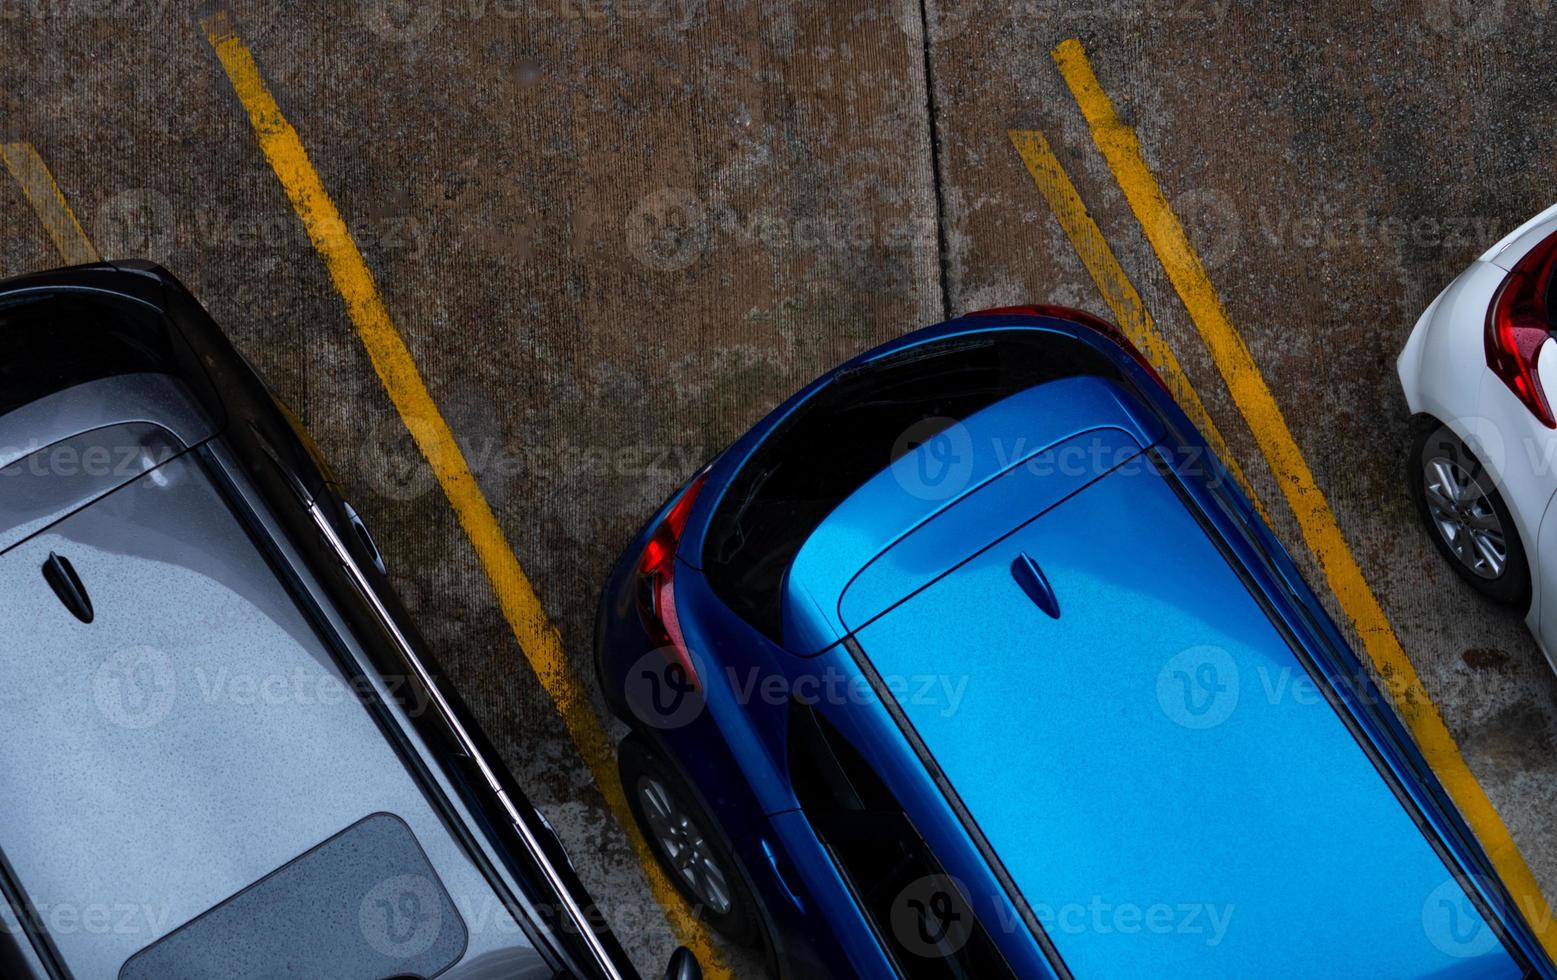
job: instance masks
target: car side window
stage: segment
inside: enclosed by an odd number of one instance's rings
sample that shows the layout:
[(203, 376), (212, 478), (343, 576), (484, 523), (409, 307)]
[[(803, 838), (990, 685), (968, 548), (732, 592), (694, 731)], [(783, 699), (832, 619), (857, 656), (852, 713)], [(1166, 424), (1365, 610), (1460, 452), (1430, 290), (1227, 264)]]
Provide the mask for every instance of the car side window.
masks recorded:
[(970, 906), (960, 886), (947, 875), (888, 788), (854, 747), (814, 709), (796, 703), (790, 717), (789, 761), (792, 780), (804, 811), (901, 976), (915, 980), (998, 980), (1015, 976)]

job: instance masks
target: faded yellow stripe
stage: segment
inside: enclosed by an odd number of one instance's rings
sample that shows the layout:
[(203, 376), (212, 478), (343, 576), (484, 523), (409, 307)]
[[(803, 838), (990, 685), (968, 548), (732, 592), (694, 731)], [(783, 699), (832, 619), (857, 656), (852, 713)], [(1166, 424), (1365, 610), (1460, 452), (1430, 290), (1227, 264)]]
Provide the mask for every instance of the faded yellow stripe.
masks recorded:
[(0, 154), (7, 168), (21, 188), (67, 266), (100, 262), (99, 254), (82, 228), (50, 171), (33, 146), (25, 141), (0, 145)]
[(1063, 230), (1113, 314), (1115, 322), (1161, 374), (1173, 396), (1208, 441), (1267, 522), (1267, 513), (1165, 338), (1161, 335), (1138, 293), (1079, 196), (1076, 189), (1042, 132), (1012, 130), (1007, 133)]
[(1557, 958), (1557, 932), (1550, 907), (1510, 833), (1466, 763), (1346, 543), (1327, 500), (1317, 484), (1267, 384), (1226, 311), (1199, 258), (1146, 163), (1136, 133), (1120, 118), (1097, 78), (1080, 42), (1071, 38), (1055, 48), (1052, 56), (1086, 119), (1094, 139), (1209, 350), (1295, 514), (1304, 537), (1427, 760), (1479, 838), (1492, 863), (1549, 954)]
[(647, 877), (654, 897), (664, 908), (673, 930), (696, 954), (710, 977), (729, 977), (731, 973), (702, 926), (661, 871), (634, 822), (616, 774), (612, 744), (562, 646), (560, 635), (545, 613), (449, 427), (436, 406), (403, 339), (389, 315), (361, 253), (315, 171), (295, 129), (286, 120), (268, 90), (251, 55), (236, 34), (225, 11), (203, 20), (205, 32), (249, 117), (261, 147), (323, 261), (387, 393), (434, 472), (470, 540), (523, 653), (556, 706), (571, 737), (607, 803), (628, 836)]

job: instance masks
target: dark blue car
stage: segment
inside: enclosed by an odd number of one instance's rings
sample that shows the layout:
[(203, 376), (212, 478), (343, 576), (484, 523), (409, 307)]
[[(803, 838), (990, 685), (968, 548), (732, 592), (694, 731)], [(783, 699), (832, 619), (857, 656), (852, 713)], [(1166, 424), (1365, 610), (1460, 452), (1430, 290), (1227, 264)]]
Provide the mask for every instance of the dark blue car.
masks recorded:
[(659, 859), (704, 918), (733, 941), (763, 946), (781, 974), (880, 977), (1548, 977), (1554, 970), (1432, 772), (1279, 543), (1139, 355), (1110, 325), (1069, 309), (1026, 307), (980, 313), (911, 334), (842, 365), (783, 404), (672, 497), (627, 549), (602, 596), (596, 647), (603, 691), (632, 731), (620, 750), (623, 787)]

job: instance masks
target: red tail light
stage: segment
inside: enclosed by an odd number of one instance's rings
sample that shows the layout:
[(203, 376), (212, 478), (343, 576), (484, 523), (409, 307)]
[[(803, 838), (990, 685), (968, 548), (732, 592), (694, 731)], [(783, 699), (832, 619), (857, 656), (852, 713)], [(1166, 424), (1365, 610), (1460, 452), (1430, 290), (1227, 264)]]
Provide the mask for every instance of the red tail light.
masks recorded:
[(1547, 289), (1557, 257), (1557, 234), (1542, 242), (1516, 264), (1500, 287), (1488, 312), (1485, 335), (1487, 365), (1546, 427), (1557, 428), (1557, 422), (1539, 380), (1535, 365), (1541, 349), (1551, 332), (1547, 304)]
[(972, 312), (968, 316), (998, 316), (1011, 315), (1044, 316), (1078, 323), (1103, 334), (1127, 352), (1148, 374), (1158, 385), (1166, 390), (1167, 386), (1156, 369), (1120, 329), (1111, 323), (1086, 312), (1055, 305), (1026, 305), (988, 309)]
[(676, 554), (693, 506), (707, 474), (700, 474), (690, 484), (653, 532), (638, 564), (637, 601), (639, 612), (646, 629), (655, 645), (666, 651), (685, 670), (688, 681), (695, 686), (701, 685), (684, 640), (676, 614), (673, 585)]

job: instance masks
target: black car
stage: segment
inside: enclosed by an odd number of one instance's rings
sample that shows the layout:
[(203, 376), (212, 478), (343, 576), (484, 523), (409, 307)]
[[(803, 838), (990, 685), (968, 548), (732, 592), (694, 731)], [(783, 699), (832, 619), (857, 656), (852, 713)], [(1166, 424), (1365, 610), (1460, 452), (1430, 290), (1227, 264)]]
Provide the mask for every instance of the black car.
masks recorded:
[[(630, 963), (579, 883), (559, 843), (440, 676), (390, 587), (374, 541), (302, 430), (182, 284), (150, 263), (83, 266), (0, 283), (0, 608), (9, 631), (0, 673), (0, 974), (8, 978), (175, 980), (179, 978), (631, 978)], [(673, 975), (696, 976), (697, 964), (684, 949), (672, 961)]]

